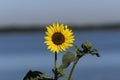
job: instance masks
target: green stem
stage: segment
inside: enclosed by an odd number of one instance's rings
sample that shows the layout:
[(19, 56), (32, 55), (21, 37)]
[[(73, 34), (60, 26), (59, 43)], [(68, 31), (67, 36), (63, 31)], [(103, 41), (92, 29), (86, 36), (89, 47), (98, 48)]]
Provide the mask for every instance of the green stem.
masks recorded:
[(58, 80), (57, 73), (57, 53), (55, 51), (55, 71), (54, 80)]
[(78, 61), (80, 57), (75, 57), (77, 58), (74, 63), (71, 70), (69, 75), (68, 80), (71, 80), (71, 78), (75, 68)]

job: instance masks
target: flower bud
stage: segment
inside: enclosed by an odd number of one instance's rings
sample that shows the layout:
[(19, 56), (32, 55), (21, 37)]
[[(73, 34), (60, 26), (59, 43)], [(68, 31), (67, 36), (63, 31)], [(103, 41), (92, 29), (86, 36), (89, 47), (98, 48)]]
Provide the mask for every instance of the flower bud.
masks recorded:
[(92, 48), (92, 44), (89, 42), (85, 42), (81, 44), (83, 45), (81, 47), (85, 50), (90, 51)]

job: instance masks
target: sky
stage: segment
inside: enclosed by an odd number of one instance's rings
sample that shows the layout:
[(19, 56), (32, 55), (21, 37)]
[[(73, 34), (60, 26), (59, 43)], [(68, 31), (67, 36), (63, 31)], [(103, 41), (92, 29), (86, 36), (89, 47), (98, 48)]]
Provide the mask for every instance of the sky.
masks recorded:
[(88, 24), (105, 23), (120, 22), (120, 0), (0, 0), (0, 25), (19, 25), (25, 24), (29, 25), (34, 24), (48, 24), (56, 22), (61, 23), (81, 24)]

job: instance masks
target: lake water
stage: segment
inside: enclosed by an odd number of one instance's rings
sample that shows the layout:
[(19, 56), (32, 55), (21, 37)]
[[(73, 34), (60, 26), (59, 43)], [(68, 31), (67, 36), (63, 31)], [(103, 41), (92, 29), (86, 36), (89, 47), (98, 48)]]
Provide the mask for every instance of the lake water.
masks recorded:
[[(47, 51), (47, 47), (44, 43), (44, 38), (45, 34), (42, 32), (29, 32), (25, 33), (1, 33), (0, 36), (0, 80), (22, 80), (23, 78), (30, 69), (32, 70), (41, 71), (46, 73), (49, 75), (53, 75), (52, 71), (50, 70), (53, 68), (54, 62), (54, 54), (48, 50)], [(80, 48), (81, 43), (87, 41), (91, 42), (92, 43), (94, 48), (98, 49), (99, 52), (101, 56), (100, 58), (95, 57), (97, 56), (87, 55), (80, 59), (80, 60), (78, 63), (73, 76), (74, 80), (120, 80), (120, 35), (120, 30), (111, 30), (109, 31), (87, 31), (83, 32), (77, 31), (74, 32), (75, 38), (75, 44), (77, 44)], [(61, 58), (64, 53), (65, 52), (63, 52), (58, 55), (58, 60), (60, 66), (61, 60)], [(74, 52), (72, 47), (68, 49), (66, 50)], [(68, 73), (70, 69), (70, 67), (68, 70), (64, 70)], [(64, 80), (66, 79), (62, 78), (58, 80)]]

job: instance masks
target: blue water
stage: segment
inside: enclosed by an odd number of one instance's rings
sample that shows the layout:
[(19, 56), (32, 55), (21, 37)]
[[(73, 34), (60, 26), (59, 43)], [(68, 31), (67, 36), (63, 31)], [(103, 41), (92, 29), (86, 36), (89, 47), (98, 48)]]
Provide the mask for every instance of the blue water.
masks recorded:
[[(22, 80), (23, 78), (30, 69), (32, 70), (36, 70), (44, 72), (48, 74), (49, 75), (53, 75), (52, 71), (50, 70), (53, 68), (54, 62), (54, 54), (48, 50), (47, 51), (47, 47), (44, 43), (44, 38), (45, 34), (42, 32), (29, 32), (27, 33), (1, 33), (0, 36), (0, 80)], [(120, 30), (116, 30), (112, 31), (87, 31), (83, 32), (79, 31), (74, 31), (75, 39), (75, 44), (77, 44), (80, 48), (81, 43), (87, 41), (91, 42), (92, 43), (94, 48), (97, 48), (101, 56), (102, 57), (98, 58), (95, 56), (87, 55), (82, 58), (81, 59), (78, 63), (73, 76), (74, 80), (120, 80), (120, 36)], [(61, 60), (61, 58), (64, 53), (65, 52), (63, 52), (58, 55), (58, 60), (60, 66)], [(72, 47), (67, 50), (68, 51), (70, 51), (74, 52)], [(68, 70), (64, 70), (68, 73), (70, 69), (70, 67)], [(66, 80), (63, 78), (59, 79), (62, 80)]]

